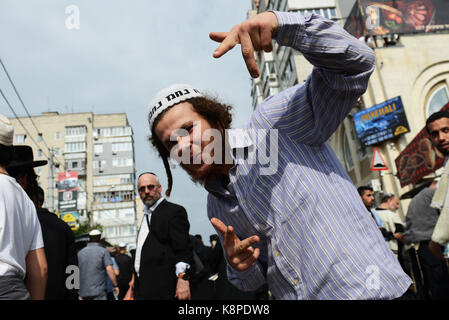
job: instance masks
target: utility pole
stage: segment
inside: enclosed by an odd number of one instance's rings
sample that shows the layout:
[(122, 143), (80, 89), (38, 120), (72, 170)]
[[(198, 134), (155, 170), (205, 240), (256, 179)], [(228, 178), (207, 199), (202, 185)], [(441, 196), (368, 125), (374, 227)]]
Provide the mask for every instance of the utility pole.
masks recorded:
[(49, 212), (54, 212), (54, 193), (53, 189), (54, 185), (53, 170), (53, 150), (50, 146), (49, 151), (49, 157), (48, 161), (49, 165), (48, 186), (48, 204), (47, 204)]

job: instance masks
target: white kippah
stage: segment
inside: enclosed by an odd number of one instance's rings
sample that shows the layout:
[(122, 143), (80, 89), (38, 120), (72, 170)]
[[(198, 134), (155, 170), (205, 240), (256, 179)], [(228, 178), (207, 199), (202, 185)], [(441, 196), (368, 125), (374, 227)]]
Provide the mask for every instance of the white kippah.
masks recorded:
[(150, 129), (150, 133), (153, 128), (154, 121), (160, 113), (168, 108), (180, 103), (186, 100), (197, 97), (203, 97), (203, 95), (196, 89), (190, 85), (184, 84), (175, 84), (158, 92), (156, 96), (149, 105), (149, 113), (148, 117)]
[(13, 143), (14, 129), (12, 125), (12, 124), (8, 118), (1, 114), (0, 115), (0, 144), (6, 146), (11, 146)]
[(101, 235), (101, 231), (100, 231), (97, 229), (93, 229), (93, 230), (89, 232), (89, 236), (94, 236)]

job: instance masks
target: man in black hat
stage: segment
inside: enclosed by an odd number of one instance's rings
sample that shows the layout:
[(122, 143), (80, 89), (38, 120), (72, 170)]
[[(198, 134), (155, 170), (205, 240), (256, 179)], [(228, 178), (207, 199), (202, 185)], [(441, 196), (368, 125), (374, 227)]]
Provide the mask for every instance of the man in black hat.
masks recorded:
[(47, 263), (45, 255), (41, 229), (33, 204), (21, 187), (6, 169), (11, 160), (12, 153), (13, 127), (8, 118), (0, 114), (0, 258), (0, 300), (44, 299), (47, 276)]
[(33, 156), (33, 152), (31, 146), (13, 146), (14, 154), (13, 159), (8, 166), (11, 176), (15, 177), (18, 182), (26, 192), (35, 205), (42, 231), (46, 257), (48, 265), (48, 277), (45, 295), (45, 300), (73, 300), (77, 298), (76, 292), (69, 291), (65, 285), (66, 277), (66, 268), (71, 265), (77, 265), (77, 258), (73, 232), (68, 225), (53, 213), (42, 207), (44, 200), (44, 191), (39, 186), (37, 182), (37, 176), (32, 168), (48, 164), (46, 160), (34, 161)]

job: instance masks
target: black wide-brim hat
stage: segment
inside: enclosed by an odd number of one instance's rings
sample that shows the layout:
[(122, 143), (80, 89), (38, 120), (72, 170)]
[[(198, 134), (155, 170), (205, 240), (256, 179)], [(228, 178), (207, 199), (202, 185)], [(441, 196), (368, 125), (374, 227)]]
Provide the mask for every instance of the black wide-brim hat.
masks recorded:
[(7, 170), (12, 168), (27, 167), (37, 167), (42, 166), (47, 164), (48, 162), (45, 160), (34, 161), (33, 152), (32, 148), (29, 146), (21, 145), (19, 146), (13, 146), (12, 156), (12, 160), (7, 166)]

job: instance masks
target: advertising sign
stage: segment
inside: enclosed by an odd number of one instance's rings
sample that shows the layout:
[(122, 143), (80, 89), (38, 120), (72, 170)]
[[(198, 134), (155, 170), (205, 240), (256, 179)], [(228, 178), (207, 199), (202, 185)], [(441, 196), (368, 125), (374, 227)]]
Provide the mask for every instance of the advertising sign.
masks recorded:
[[(398, 177), (402, 187), (412, 183), (417, 183), (425, 176), (440, 168), (444, 162), (444, 157), (437, 149), (433, 147), (425, 126), (398, 156), (395, 161)], [(440, 110), (449, 110), (449, 103), (448, 103)]]
[(357, 135), (361, 143), (365, 146), (375, 145), (379, 143), (396, 137), (409, 131), (409, 127), (401, 99), (399, 96), (364, 110), (358, 112), (353, 115)]
[(58, 208), (60, 212), (73, 211), (77, 211), (77, 203), (78, 181), (78, 173), (75, 171), (71, 172), (66, 172), (58, 173)]
[(376, 35), (401, 34), (427, 32), (445, 30), (449, 30), (449, 1), (445, 0), (379, 0), (375, 1), (369, 0), (358, 0), (350, 14), (345, 25), (346, 30), (358, 38), (364, 35)]
[(60, 214), (60, 218), (68, 224), (73, 231), (78, 230), (79, 226), (79, 222), (78, 224), (79, 219), (79, 215), (77, 211), (71, 211), (69, 212), (61, 212)]

